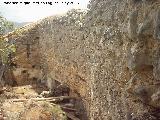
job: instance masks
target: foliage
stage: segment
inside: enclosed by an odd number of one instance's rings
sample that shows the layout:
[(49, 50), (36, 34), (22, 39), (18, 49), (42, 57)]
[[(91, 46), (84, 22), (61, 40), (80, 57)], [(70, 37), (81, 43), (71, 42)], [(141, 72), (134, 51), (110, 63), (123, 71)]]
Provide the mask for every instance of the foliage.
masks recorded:
[(4, 17), (0, 16), (0, 36), (1, 34), (0, 39), (0, 53), (1, 61), (3, 64), (7, 64), (9, 59), (8, 59), (10, 54), (14, 52), (15, 52), (16, 48), (15, 50), (15, 46), (14, 44), (10, 44), (7, 38), (5, 38), (1, 35), (4, 35), (8, 30), (12, 30), (13, 28), (13, 24), (5, 19)]
[(1, 37), (0, 42), (0, 54), (1, 60), (3, 64), (7, 64), (9, 60), (10, 59), (8, 59), (10, 54), (15, 52), (16, 50), (15, 45), (14, 44), (10, 44), (7, 38), (3, 39)]
[(6, 20), (7, 19), (1, 16), (0, 17), (0, 35), (2, 35), (9, 31), (9, 30), (13, 30), (13, 23)]

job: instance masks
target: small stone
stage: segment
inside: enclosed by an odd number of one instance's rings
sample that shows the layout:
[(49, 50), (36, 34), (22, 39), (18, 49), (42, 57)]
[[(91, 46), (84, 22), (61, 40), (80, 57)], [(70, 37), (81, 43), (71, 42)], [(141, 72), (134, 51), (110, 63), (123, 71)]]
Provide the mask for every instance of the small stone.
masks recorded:
[(160, 100), (160, 91), (158, 91), (158, 92), (154, 94), (151, 96), (152, 100), (156, 101)]
[(51, 93), (49, 92), (51, 91), (44, 91), (39, 95), (45, 97), (49, 97)]

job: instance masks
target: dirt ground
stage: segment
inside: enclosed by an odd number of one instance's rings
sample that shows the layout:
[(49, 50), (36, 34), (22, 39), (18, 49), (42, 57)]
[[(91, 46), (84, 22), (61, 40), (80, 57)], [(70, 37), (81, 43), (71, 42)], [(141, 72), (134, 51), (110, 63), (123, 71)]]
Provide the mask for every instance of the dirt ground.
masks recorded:
[[(42, 101), (35, 100), (36, 99), (44, 99), (46, 98), (39, 94), (43, 92), (43, 91), (47, 91), (47, 88), (43, 86), (32, 85), (27, 85), (23, 86), (13, 87), (8, 86), (4, 87), (3, 88), (0, 95), (0, 120), (67, 120), (70, 118), (67, 118), (66, 113), (61, 109), (60, 105), (44, 100)], [(34, 100), (33, 99), (34, 97)]]

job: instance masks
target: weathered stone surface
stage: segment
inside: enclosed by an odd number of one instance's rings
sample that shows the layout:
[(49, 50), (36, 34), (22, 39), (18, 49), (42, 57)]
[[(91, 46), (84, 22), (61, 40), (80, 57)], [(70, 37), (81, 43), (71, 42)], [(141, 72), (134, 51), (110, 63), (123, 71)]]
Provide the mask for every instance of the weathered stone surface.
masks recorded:
[[(160, 86), (154, 84), (158, 84), (159, 76), (159, 27), (159, 9), (160, 1), (158, 0), (145, 1), (141, 0), (109, 0), (105, 1), (101, 0), (91, 0), (89, 7), (90, 9), (87, 14), (83, 17), (82, 13), (76, 16), (70, 13), (66, 16), (49, 17), (41, 21), (29, 28), (23, 33), (26, 37), (24, 38), (20, 36), (16, 39), (17, 51), (15, 60), (20, 69), (24, 68), (29, 71), (30, 69), (42, 71), (42, 78), (47, 79), (55, 80), (68, 85), (72, 92), (81, 97), (84, 102), (90, 120), (121, 120), (136, 119), (138, 120), (145, 119), (145, 114), (150, 115), (149, 113), (153, 108), (150, 106), (159, 107), (159, 102), (157, 102)], [(128, 18), (135, 9), (137, 12), (133, 18)], [(143, 102), (135, 102), (135, 96)], [(39, 76), (36, 72), (32, 77)], [(31, 67), (34, 65), (38, 66), (38, 68)], [(146, 99), (148, 105), (144, 104)], [(142, 90), (139, 86), (144, 86)], [(75, 21), (74, 16), (79, 22)], [(15, 38), (14, 33), (11, 37)], [(18, 79), (21, 77), (15, 77)], [(156, 117), (152, 115), (152, 118)]]

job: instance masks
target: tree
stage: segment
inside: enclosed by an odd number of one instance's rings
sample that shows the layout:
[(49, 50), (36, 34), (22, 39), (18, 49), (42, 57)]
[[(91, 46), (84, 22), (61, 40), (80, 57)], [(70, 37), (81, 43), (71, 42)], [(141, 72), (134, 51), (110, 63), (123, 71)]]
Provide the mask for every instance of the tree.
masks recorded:
[(15, 48), (14, 44), (10, 44), (7, 38), (5, 38), (2, 36), (8, 32), (8, 31), (13, 30), (13, 23), (10, 22), (5, 18), (1, 16), (0, 17), (0, 57), (1, 61), (3, 64), (7, 64), (9, 55), (13, 52), (15, 52)]
[(4, 84), (3, 80), (4, 82), (3, 77), (5, 72), (9, 70), (8, 67), (9, 69), (9, 64), (11, 60), (10, 58), (9, 60), (9, 56), (14, 52), (15, 52), (15, 45), (10, 43), (8, 40), (8, 38), (5, 38), (2, 36), (11, 30), (13, 30), (13, 24), (5, 19), (4, 17), (0, 16), (0, 85), (4, 86), (2, 85), (4, 85), (3, 82)]
[(1, 16), (0, 17), (0, 35), (4, 35), (6, 33), (11, 30), (13, 30), (13, 23), (9, 21), (5, 18)]

